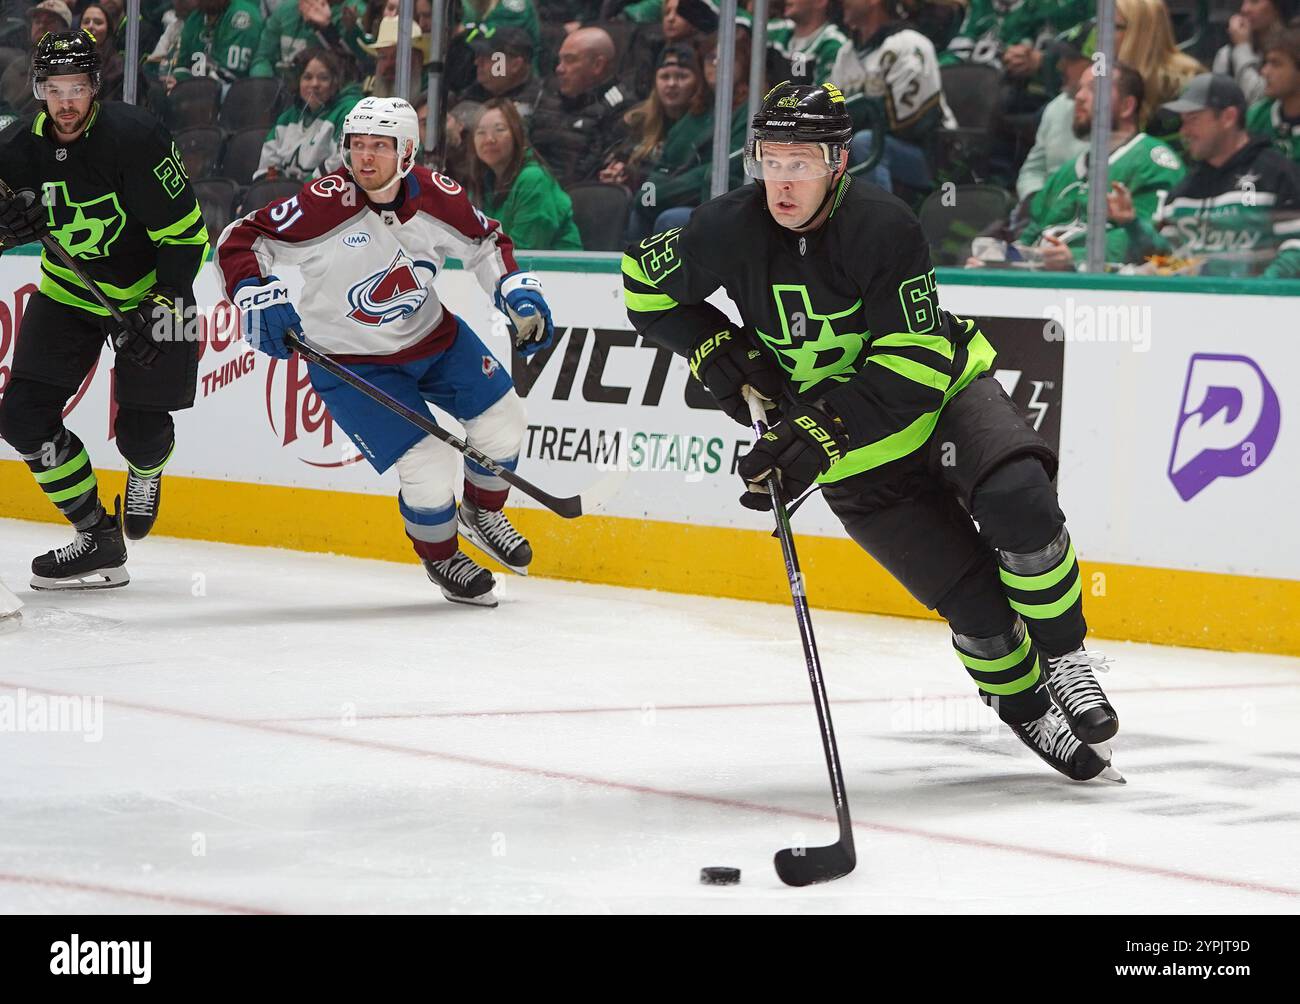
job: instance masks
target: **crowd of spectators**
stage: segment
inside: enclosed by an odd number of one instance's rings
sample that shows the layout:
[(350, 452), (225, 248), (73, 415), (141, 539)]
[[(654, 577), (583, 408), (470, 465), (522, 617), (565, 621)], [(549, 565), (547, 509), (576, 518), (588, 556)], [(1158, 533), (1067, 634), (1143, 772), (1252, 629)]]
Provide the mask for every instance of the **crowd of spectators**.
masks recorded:
[[(940, 264), (1065, 270), (1083, 267), (1087, 240), (1088, 142), (1097, 87), (1108, 80), (1113, 90), (1105, 246), (1108, 267), (1130, 270), (1300, 277), (1300, 24), (1298, 0), (1211, 0), (1208, 5), (1190, 0), (1116, 0), (1116, 67), (1103, 77), (1093, 73), (1097, 31), (1093, 0), (770, 0), (763, 71), (766, 87), (784, 79), (838, 86), (855, 121), (849, 168), (858, 178), (890, 189), (917, 209)], [(714, 0), (452, 0), (445, 60), (434, 62), (432, 0), (415, 0), (409, 91), (423, 121), (431, 79), (440, 81), (439, 141), (426, 160), (463, 184), (525, 250), (607, 250), (686, 220), (711, 191), (719, 8)], [(398, 0), (143, 0), (137, 101), (149, 104), (170, 123), (207, 210), (228, 216), (339, 166), (338, 138), (345, 115), (364, 96), (397, 94)], [(104, 57), (104, 97), (123, 97), (126, 30), (123, 0), (0, 0), (0, 125), (36, 110), (28, 82), (30, 46), (46, 31), (82, 26), (94, 35)], [(751, 0), (740, 0), (729, 107), (727, 183), (741, 185), (750, 96)]]

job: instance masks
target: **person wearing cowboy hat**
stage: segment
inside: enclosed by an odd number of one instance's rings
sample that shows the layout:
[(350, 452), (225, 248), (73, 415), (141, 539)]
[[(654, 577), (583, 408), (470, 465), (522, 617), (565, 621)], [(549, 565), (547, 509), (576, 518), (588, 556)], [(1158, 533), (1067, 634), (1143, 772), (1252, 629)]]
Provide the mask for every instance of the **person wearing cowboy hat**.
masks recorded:
[[(361, 42), (362, 47), (376, 59), (375, 72), (364, 82), (363, 89), (366, 96), (385, 97), (396, 97), (397, 55), (399, 20), (396, 16), (383, 18), (373, 43)], [(412, 23), (411, 28), (411, 49), (412, 91), (423, 90), (422, 69), (429, 58), (429, 39), (423, 32), (418, 24)]]

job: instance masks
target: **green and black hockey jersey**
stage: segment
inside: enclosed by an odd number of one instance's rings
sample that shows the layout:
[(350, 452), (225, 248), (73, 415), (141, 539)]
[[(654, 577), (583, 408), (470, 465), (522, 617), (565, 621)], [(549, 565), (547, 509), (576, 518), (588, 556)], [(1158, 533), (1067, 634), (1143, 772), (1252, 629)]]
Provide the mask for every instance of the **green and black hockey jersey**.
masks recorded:
[(1200, 274), (1214, 276), (1300, 278), (1300, 169), (1263, 138), (1254, 138), (1219, 168), (1202, 161), (1173, 191), (1152, 220), (1140, 216), (1128, 226), (1135, 244), (1148, 253), (1171, 254), (1201, 260)]
[[(45, 112), (12, 124), (0, 134), (0, 177), (15, 191), (27, 189), (39, 194), (48, 208), (50, 232), (108, 297), (124, 309), (135, 306), (151, 289), (158, 288), (192, 301), (193, 283), (207, 251), (208, 234), (180, 154), (166, 128), (148, 112), (126, 103), (106, 102), (93, 105), (88, 126), (78, 139), (64, 146), (55, 141)], [(103, 317), (107, 314), (73, 273), (42, 250), (40, 291), (55, 300)]]
[(650, 341), (687, 356), (702, 337), (738, 327), (705, 298), (724, 288), (743, 318), (743, 336), (768, 354), (787, 379), (790, 394), (801, 401), (818, 402), (844, 421), (852, 449), (820, 479), (830, 483), (877, 468), (912, 453), (928, 441), (948, 400), (992, 365), (994, 350), (972, 322), (957, 318), (940, 309), (929, 249), (917, 219), (901, 201), (878, 188), (841, 178), (829, 219), (817, 231), (800, 235), (777, 224), (768, 212), (762, 189), (753, 184), (736, 189), (695, 209), (686, 227), (657, 234), (627, 249), (622, 262), (626, 306), (633, 326)]

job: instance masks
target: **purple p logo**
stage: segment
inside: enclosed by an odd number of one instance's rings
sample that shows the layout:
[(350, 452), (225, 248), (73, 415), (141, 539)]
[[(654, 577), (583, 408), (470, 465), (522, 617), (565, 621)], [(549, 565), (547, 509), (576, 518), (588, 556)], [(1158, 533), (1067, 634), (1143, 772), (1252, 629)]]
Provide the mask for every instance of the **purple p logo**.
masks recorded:
[(1190, 360), (1168, 474), (1180, 497), (1187, 502), (1219, 477), (1243, 477), (1264, 462), (1275, 445), (1280, 427), (1279, 397), (1254, 361), (1244, 356), (1196, 354)]

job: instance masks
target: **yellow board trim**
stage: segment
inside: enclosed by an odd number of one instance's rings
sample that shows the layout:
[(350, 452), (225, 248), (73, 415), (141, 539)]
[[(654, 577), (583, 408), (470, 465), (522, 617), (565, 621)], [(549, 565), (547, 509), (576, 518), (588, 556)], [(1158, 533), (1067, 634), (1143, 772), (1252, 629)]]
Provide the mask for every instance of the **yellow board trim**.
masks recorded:
[[(535, 546), (534, 574), (556, 578), (777, 603), (790, 600), (779, 545), (764, 532), (595, 515), (567, 521), (543, 511), (511, 509), (511, 518)], [(1300, 581), (1085, 562), (1081, 566), (1085, 612), (1092, 634), (1102, 637), (1223, 650), (1269, 652), (1300, 657)], [(169, 476), (157, 532), (177, 537), (320, 552), (415, 563), (392, 497)], [(813, 607), (936, 619), (851, 541), (800, 535), (797, 543)], [(0, 498), (5, 498), (4, 516), (60, 523), (64, 521), (22, 462), (0, 460)], [(101, 496), (107, 500), (124, 491), (125, 472), (100, 472)], [(429, 588), (417, 575), (412, 589)], [(249, 520), (249, 511), (265, 518)]]

